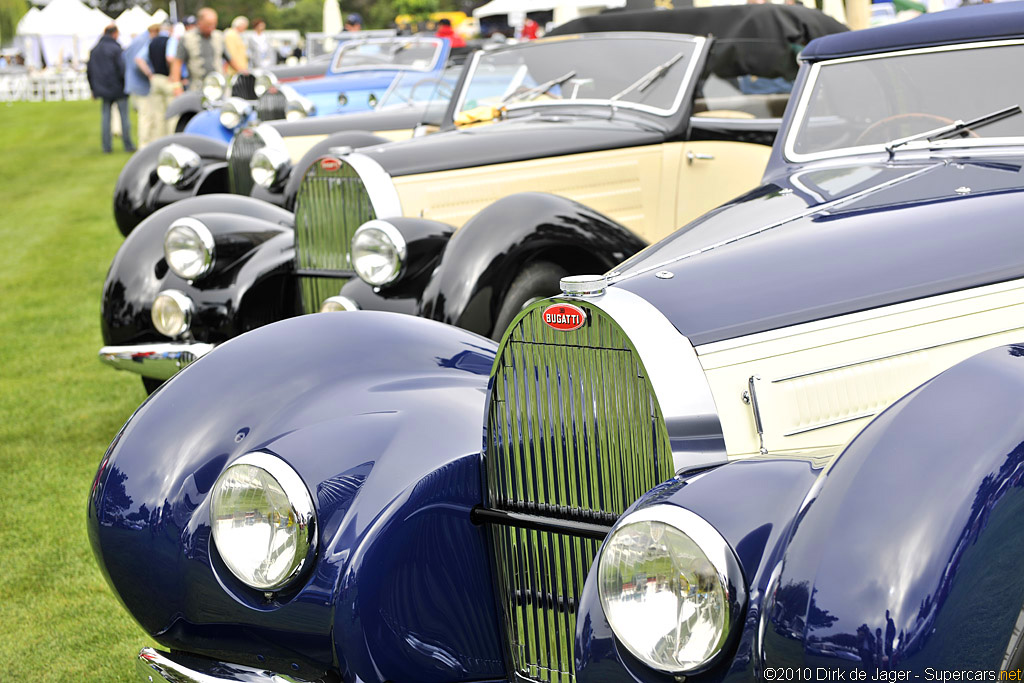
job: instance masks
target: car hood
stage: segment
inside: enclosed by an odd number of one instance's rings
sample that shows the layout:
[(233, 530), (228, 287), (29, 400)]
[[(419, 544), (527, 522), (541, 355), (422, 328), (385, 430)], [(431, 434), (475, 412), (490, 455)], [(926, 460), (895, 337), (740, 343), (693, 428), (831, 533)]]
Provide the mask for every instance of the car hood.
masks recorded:
[(386, 109), (335, 115), (312, 117), (296, 121), (272, 121), (265, 124), (274, 128), (283, 137), (314, 135), (327, 135), (339, 132), (354, 130), (363, 130), (367, 131), (411, 129), (418, 125), (430, 114), (434, 114), (437, 108), (429, 108), (427, 104), (414, 104)]
[(1024, 263), (1018, 257), (1024, 247), (1024, 231), (1019, 230), (1019, 216), (1024, 204), (1024, 153), (1020, 157), (928, 159), (905, 162), (868, 161), (816, 167), (773, 178), (755, 190), (707, 214), (623, 264), (615, 283), (651, 300), (694, 344), (704, 344), (1024, 276)]
[(666, 136), (664, 132), (640, 126), (624, 119), (614, 120), (568, 117), (562, 116), (501, 121), (443, 132), (394, 145), (380, 145), (359, 150), (382, 165), (391, 176), (398, 176), (464, 168), (603, 150), (662, 143)]

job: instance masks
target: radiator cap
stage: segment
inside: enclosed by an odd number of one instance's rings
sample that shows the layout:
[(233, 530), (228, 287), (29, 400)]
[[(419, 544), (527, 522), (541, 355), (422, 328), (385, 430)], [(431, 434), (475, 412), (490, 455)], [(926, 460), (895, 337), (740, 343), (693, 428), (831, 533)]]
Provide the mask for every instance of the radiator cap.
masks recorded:
[(606, 289), (607, 283), (607, 278), (603, 275), (578, 275), (562, 278), (560, 281), (560, 288), (563, 294), (568, 297), (590, 297), (602, 295)]

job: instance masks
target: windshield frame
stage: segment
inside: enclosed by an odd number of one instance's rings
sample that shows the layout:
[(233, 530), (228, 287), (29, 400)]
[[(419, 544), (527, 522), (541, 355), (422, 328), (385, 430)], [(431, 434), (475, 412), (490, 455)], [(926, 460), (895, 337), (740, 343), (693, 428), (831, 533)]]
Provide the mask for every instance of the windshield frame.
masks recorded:
[[(384, 37), (348, 40), (339, 45), (331, 59), (330, 71), (332, 75), (343, 75), (348, 73), (364, 71), (412, 71), (424, 73), (434, 71), (437, 67), (443, 52), (443, 40), (434, 36), (395, 36), (390, 38)], [(419, 67), (390, 63), (350, 66), (341, 66), (340, 61), (345, 50), (364, 44), (393, 43), (410, 42), (431, 43), (434, 47), (433, 61), (426, 67)]]
[[(622, 100), (598, 99), (580, 99), (526, 102), (503, 105), (507, 111), (512, 111), (547, 107), (598, 106), (606, 111), (612, 108), (622, 110), (635, 110), (665, 118), (671, 117), (679, 112), (686, 95), (692, 91), (693, 78), (698, 65), (705, 60), (704, 48), (708, 42), (708, 37), (685, 34), (677, 34), (630, 32), (630, 35), (603, 33), (579, 34), (572, 36), (559, 36), (548, 39), (552, 42), (564, 42), (568, 39), (584, 39), (595, 38), (617, 40), (659, 39), (684, 44), (690, 44), (694, 46), (693, 52), (687, 64), (671, 108), (665, 109)], [(496, 50), (480, 50), (475, 53), (464, 77), (463, 85), (455, 100), (454, 116), (462, 111), (469, 88), (481, 59), (485, 56), (515, 50), (536, 49), (547, 43), (540, 41), (532, 41)]]
[[(1024, 45), (1024, 39), (1010, 39), (1008, 40), (978, 41), (966, 43), (936, 46), (827, 60), (812, 64), (796, 105), (791, 123), (788, 127), (783, 148), (783, 156), (786, 161), (802, 163), (820, 160), (869, 154), (888, 154), (885, 142), (853, 147), (844, 147), (825, 151), (802, 154), (795, 151), (796, 139), (804, 124), (811, 97), (822, 68), (838, 64), (892, 58), (912, 55)], [(1024, 144), (1024, 136), (1017, 137), (957, 138), (931, 141), (924, 139), (902, 145), (898, 150), (917, 151), (938, 150), (956, 148), (972, 148), (993, 147)]]

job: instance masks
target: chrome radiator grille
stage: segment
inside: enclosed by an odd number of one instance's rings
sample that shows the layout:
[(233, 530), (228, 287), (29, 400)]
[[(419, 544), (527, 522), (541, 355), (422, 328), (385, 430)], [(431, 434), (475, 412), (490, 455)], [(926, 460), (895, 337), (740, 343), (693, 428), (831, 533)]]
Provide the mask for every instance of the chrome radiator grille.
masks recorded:
[(234, 194), (249, 195), (254, 185), (250, 171), (250, 162), (256, 152), (266, 145), (259, 134), (253, 128), (245, 128), (234, 136), (228, 152), (228, 168), (230, 192)]
[(259, 99), (256, 108), (257, 115), (260, 121), (270, 121), (284, 119), (286, 114), (287, 99), (284, 94), (276, 90), (272, 90), (264, 93)]
[(303, 313), (317, 312), (324, 299), (337, 294), (345, 281), (353, 276), (349, 252), (353, 234), (360, 225), (376, 217), (367, 191), (357, 172), (343, 160), (328, 158), (313, 163), (305, 173), (296, 200), (295, 221), (295, 246), (297, 271), (300, 277)]
[[(494, 370), (485, 457), (487, 503), (491, 509), (529, 514), (564, 521), (610, 525), (636, 498), (673, 475), (673, 462), (664, 420), (640, 359), (622, 330), (600, 310), (590, 308), (584, 328), (568, 332), (551, 329), (541, 319), (548, 302), (536, 306), (507, 333)], [(600, 542), (573, 535), (497, 524), (490, 526), (501, 602), (505, 613), (505, 634), (515, 673), (534, 681), (572, 683), (576, 606)]]

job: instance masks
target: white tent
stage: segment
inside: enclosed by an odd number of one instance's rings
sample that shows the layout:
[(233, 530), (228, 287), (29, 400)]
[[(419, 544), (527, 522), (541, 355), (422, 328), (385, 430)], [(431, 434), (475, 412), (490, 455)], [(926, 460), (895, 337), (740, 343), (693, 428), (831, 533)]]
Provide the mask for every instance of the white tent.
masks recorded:
[[(78, 0), (51, 0), (47, 6), (32, 16), (26, 24), (19, 23), (17, 32), (23, 46), (29, 47), (26, 51), (26, 59), (32, 62), (38, 62), (38, 55), (40, 49), (47, 65), (56, 66), (69, 61), (84, 61), (106, 27), (112, 20), (99, 10), (89, 8)], [(31, 49), (36, 43), (39, 50)]]
[[(496, 15), (512, 15), (516, 17), (524, 17), (529, 12), (554, 10), (555, 14), (554, 20), (557, 25), (567, 20), (594, 10), (625, 7), (626, 0), (493, 0), (473, 10), (472, 15), (477, 18)], [(514, 23), (510, 17), (510, 23)]]
[(123, 11), (115, 20), (120, 33), (120, 40), (123, 44), (127, 44), (134, 37), (146, 31), (151, 24), (155, 23), (153, 18), (140, 7), (137, 5)]
[(168, 21), (169, 17), (168, 13), (162, 9), (157, 9), (152, 15), (153, 23), (164, 23)]
[(39, 26), (38, 17), (41, 13), (41, 9), (32, 6), (19, 22), (16, 28), (16, 33), (20, 35), (35, 34), (39, 32), (37, 27)]

